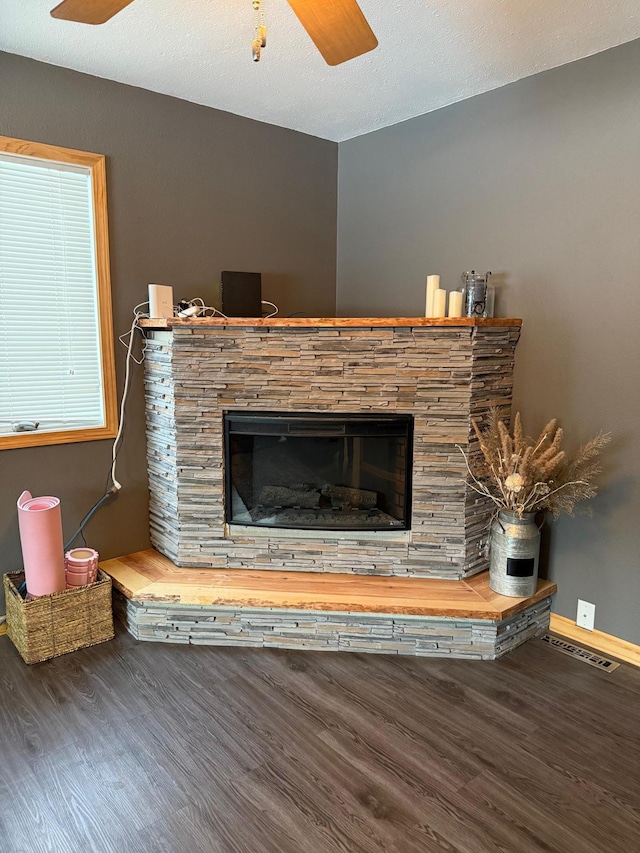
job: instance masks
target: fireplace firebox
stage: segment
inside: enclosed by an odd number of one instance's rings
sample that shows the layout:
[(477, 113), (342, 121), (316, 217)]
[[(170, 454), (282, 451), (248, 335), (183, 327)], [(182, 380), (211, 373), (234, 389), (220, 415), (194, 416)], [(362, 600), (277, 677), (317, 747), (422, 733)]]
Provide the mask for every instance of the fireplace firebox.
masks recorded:
[(408, 415), (298, 413), (228, 412), (225, 416), (225, 517), (229, 524), (259, 527), (318, 530), (353, 531), (408, 530), (410, 526), (413, 417)]

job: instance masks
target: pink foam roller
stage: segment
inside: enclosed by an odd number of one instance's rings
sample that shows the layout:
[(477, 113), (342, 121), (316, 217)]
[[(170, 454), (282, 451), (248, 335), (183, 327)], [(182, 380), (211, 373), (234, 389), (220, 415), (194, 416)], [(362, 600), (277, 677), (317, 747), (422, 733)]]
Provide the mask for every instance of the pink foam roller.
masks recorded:
[(97, 570), (99, 558), (98, 552), (93, 549), (87, 547), (72, 549), (65, 554), (65, 566), (67, 587), (96, 582)]
[(47, 496), (35, 498), (28, 491), (24, 491), (17, 502), (19, 527), (27, 591), (32, 596), (48, 595), (66, 589), (64, 562), (64, 552), (60, 502), (58, 498)]

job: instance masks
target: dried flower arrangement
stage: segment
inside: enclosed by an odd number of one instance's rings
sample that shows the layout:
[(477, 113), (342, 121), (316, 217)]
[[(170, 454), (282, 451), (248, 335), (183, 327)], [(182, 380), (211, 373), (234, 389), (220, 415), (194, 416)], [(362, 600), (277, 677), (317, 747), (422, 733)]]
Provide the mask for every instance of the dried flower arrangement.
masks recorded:
[(593, 497), (598, 492), (593, 480), (601, 470), (598, 457), (602, 449), (610, 440), (610, 434), (599, 433), (579, 449), (573, 457), (569, 457), (561, 448), (563, 432), (554, 418), (545, 427), (535, 441), (523, 433), (520, 414), (515, 415), (512, 435), (495, 408), (491, 409), (486, 429), (481, 429), (474, 420), (472, 425), (479, 442), (481, 454), (470, 456), (460, 447), (466, 462), (469, 475), (468, 485), (477, 492), (491, 499), (498, 508), (517, 513), (521, 518), (524, 513), (548, 510), (556, 517), (565, 512), (572, 515), (577, 502)]

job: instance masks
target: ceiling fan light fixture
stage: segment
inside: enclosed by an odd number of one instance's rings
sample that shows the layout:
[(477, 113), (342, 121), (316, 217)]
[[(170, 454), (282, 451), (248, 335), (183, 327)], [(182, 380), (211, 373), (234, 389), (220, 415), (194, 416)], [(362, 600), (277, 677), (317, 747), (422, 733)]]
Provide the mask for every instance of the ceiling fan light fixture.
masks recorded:
[(267, 39), (267, 30), (264, 17), (264, 0), (252, 0), (254, 12), (254, 19), (255, 35), (252, 44), (252, 57), (254, 62), (260, 62), (262, 49), (266, 47)]
[[(373, 50), (378, 44), (377, 38), (366, 20), (356, 0), (286, 0), (328, 65), (335, 66)], [(134, 0), (62, 0), (50, 13), (53, 18), (87, 24), (103, 24), (130, 4)], [(263, 0), (252, 0), (255, 19), (255, 35), (252, 43), (253, 59), (259, 62), (262, 50), (266, 47), (267, 33), (264, 21)]]

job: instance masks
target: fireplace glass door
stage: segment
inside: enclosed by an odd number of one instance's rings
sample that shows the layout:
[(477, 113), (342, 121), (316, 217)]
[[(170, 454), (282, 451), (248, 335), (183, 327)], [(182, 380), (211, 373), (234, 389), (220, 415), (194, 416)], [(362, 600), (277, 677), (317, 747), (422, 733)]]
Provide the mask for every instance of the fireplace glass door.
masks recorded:
[(410, 527), (411, 467), (413, 419), (409, 416), (273, 413), (230, 412), (225, 417), (225, 493), (226, 519), (229, 523), (265, 527), (322, 530), (404, 530)]

